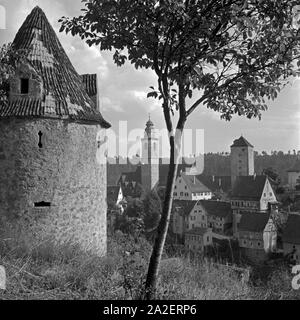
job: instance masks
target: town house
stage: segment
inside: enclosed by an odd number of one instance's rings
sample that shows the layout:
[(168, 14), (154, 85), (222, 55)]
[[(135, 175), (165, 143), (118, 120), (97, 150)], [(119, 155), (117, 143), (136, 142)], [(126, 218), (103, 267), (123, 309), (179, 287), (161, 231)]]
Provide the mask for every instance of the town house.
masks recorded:
[(200, 228), (198, 227), (193, 229), (186, 232), (185, 237), (185, 248), (196, 253), (203, 253), (206, 247), (212, 245), (212, 230), (208, 228)]
[(211, 199), (212, 197), (212, 191), (201, 182), (199, 181), (195, 175), (188, 175), (182, 172), (181, 172), (179, 176), (177, 178), (175, 183), (174, 192), (173, 194), (174, 200), (198, 200)]
[(276, 203), (277, 201), (276, 196), (268, 177), (264, 175), (262, 176), (252, 175), (254, 176), (243, 176), (237, 177), (236, 182), (232, 191), (231, 196), (231, 205), (233, 216), (233, 231), (235, 236), (238, 231), (241, 217), (244, 212), (256, 212), (267, 213), (270, 203)]
[(242, 214), (240, 222), (238, 232), (238, 237), (239, 247), (241, 248), (242, 254), (252, 262), (258, 263), (267, 260), (268, 256), (267, 252), (276, 252), (277, 229), (275, 224), (270, 216), (270, 213), (257, 213), (249, 212)]

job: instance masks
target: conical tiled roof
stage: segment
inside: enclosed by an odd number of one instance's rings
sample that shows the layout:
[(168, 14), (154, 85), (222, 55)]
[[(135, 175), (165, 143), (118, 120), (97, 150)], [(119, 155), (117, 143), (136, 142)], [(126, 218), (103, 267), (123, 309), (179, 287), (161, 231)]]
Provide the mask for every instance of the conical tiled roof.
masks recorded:
[(64, 50), (54, 30), (50, 24), (44, 12), (39, 7), (35, 7), (26, 19), (16, 35), (13, 44), (16, 49), (23, 49), (28, 50), (28, 61), (42, 81), (43, 87), (43, 98), (38, 98), (24, 95), (10, 100), (8, 104), (0, 106), (0, 117), (11, 117), (15, 116), (22, 117), (53, 117), (87, 123), (97, 123), (106, 128), (110, 127), (109, 123), (105, 121), (86, 91), (81, 76), (77, 73)]
[(252, 147), (253, 149), (253, 145), (251, 145), (242, 135), (239, 139), (236, 139), (231, 147)]

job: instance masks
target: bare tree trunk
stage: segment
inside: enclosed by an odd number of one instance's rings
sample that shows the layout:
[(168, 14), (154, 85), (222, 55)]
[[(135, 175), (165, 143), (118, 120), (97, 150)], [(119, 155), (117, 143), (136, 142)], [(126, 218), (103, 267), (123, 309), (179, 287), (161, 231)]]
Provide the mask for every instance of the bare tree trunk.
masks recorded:
[(164, 97), (163, 110), (166, 124), (169, 135), (170, 151), (170, 162), (164, 202), (161, 218), (158, 228), (158, 230), (153, 249), (149, 264), (145, 287), (144, 297), (143, 298), (147, 300), (155, 300), (160, 263), (163, 252), (165, 241), (167, 236), (171, 213), (173, 200), (173, 194), (180, 156), (182, 135), (186, 119), (185, 93), (184, 89), (183, 80), (179, 85), (179, 119), (176, 130), (174, 132), (171, 116), (171, 110), (169, 104), (169, 86), (167, 78), (163, 74), (159, 82), (159, 87)]
[(173, 198), (173, 194), (174, 188), (178, 167), (178, 163), (180, 155), (181, 146), (181, 142), (182, 132), (177, 131), (175, 135), (170, 135), (170, 161), (165, 197), (164, 204), (161, 219), (159, 224), (158, 231), (149, 264), (148, 271), (145, 288), (145, 300), (151, 300), (155, 299), (159, 269), (161, 259), (168, 230), (171, 213)]

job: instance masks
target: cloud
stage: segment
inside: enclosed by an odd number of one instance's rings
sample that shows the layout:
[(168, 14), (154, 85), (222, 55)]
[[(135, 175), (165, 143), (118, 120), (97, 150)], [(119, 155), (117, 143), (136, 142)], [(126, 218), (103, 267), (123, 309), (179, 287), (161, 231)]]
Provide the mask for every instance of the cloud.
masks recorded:
[[(111, 52), (101, 52), (96, 46), (90, 47), (77, 36), (75, 37), (58, 32), (60, 25), (58, 19), (63, 16), (73, 17), (81, 14), (80, 9), (85, 5), (79, 0), (1, 0), (1, 4), (7, 9), (7, 30), (0, 30), (0, 43), (12, 41), (18, 29), (35, 5), (39, 5), (45, 12), (50, 22), (54, 28), (63, 46), (75, 68), (79, 74), (88, 73), (98, 73), (101, 110), (105, 118), (112, 123), (113, 128), (118, 128), (119, 119), (128, 121), (129, 130), (138, 126), (143, 128), (148, 118), (148, 113), (151, 113), (151, 118), (158, 129), (165, 127), (160, 101), (146, 97), (150, 86), (156, 86), (157, 78), (152, 70), (136, 70), (129, 62), (120, 68), (114, 64)], [(230, 122), (220, 121), (220, 114), (201, 105), (187, 121), (186, 126), (194, 129), (201, 128), (205, 129), (205, 138), (206, 152), (213, 151), (223, 151), (229, 148), (228, 141), (232, 141), (242, 133), (255, 145), (261, 150), (280, 149), (284, 150), (293, 149), (299, 146), (300, 119), (300, 78), (298, 78), (280, 94), (277, 100), (269, 103), (269, 110), (263, 113), (262, 121), (246, 119), (242, 117), (236, 117)], [(195, 98), (199, 96), (201, 93), (195, 93)], [(189, 101), (189, 105), (194, 101)]]
[(101, 110), (106, 111), (104, 112), (109, 112), (113, 111), (118, 112), (124, 112), (124, 111), (118, 103), (114, 103), (110, 98), (106, 97), (100, 97), (100, 102)]
[(132, 94), (133, 94), (135, 98), (141, 101), (145, 101), (147, 98), (147, 93), (143, 91), (140, 91), (132, 90)]

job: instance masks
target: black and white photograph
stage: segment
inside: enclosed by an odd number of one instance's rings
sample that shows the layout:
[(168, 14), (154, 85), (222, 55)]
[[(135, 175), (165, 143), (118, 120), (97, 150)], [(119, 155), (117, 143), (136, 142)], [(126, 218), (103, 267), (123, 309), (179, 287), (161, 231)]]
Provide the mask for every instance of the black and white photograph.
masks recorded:
[(71, 301), (98, 301), (98, 318), (174, 315), (181, 316), (200, 316), (203, 300), (300, 300), (300, 0), (0, 0), (0, 305), (8, 300)]

